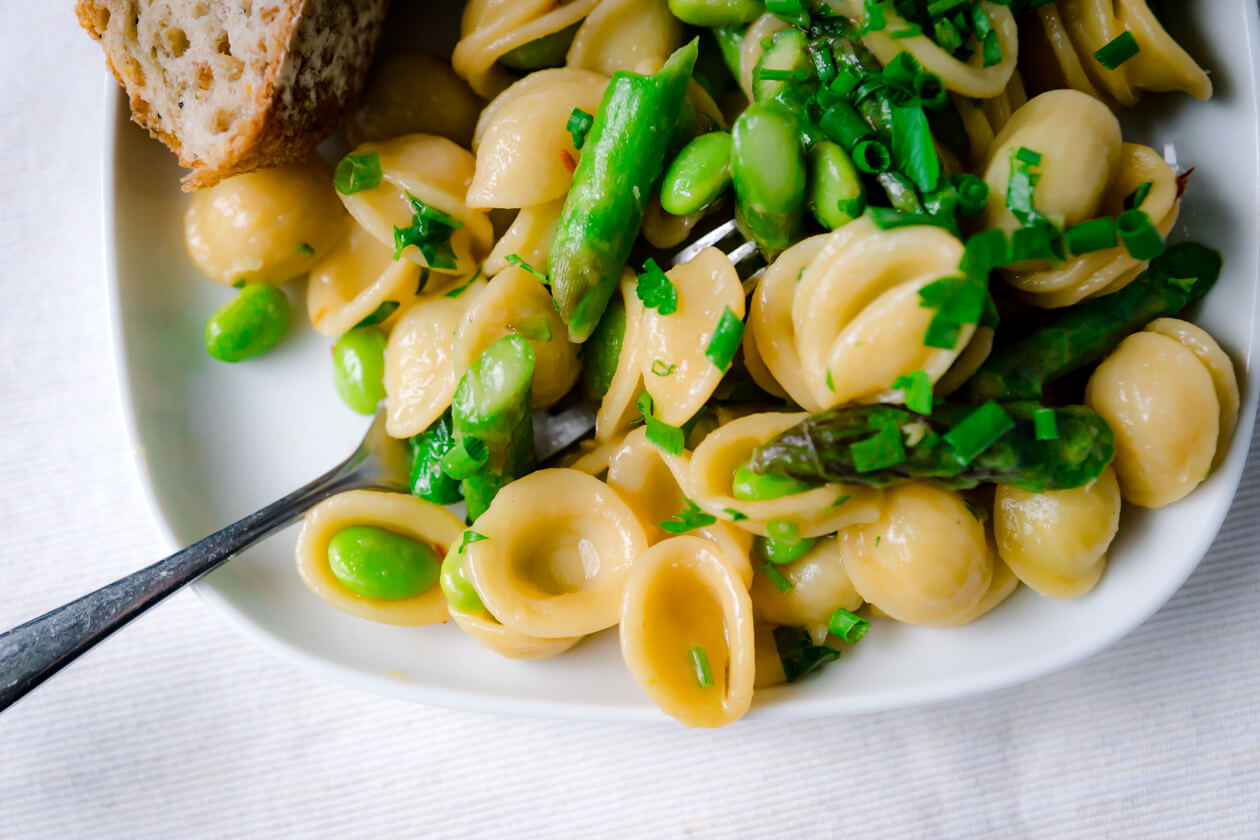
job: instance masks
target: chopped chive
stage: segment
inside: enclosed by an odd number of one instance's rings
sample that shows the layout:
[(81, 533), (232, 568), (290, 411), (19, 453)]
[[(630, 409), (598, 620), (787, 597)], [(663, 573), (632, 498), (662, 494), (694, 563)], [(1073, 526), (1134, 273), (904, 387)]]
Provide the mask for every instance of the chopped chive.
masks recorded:
[(676, 365), (672, 363), (668, 364), (662, 360), (658, 359), (653, 362), (651, 368), (651, 372), (658, 377), (663, 377), (671, 375), (676, 370)]
[(842, 98), (848, 98), (858, 87), (863, 80), (845, 67), (838, 67), (836, 77), (826, 86), (829, 93)]
[(874, 544), (876, 548), (878, 548), (880, 544), (882, 537), (877, 535)]
[(809, 49), (816, 73), (821, 83), (827, 85), (837, 76), (837, 72), (832, 51), (826, 44), (812, 43)]
[(689, 653), (695, 672), (696, 680), (699, 687), (706, 688), (713, 685), (713, 678), (707, 656), (703, 648), (699, 647), (693, 647)]
[(922, 415), (928, 415), (932, 414), (933, 396), (932, 391), (933, 383), (925, 370), (916, 370), (912, 374), (899, 377), (892, 385), (893, 389), (899, 389), (904, 391), (905, 404), (908, 409)]
[(314, 256), (315, 252), (314, 248), (306, 242), (302, 241), (297, 243), (296, 247), (296, 251), (304, 256)]
[(877, 0), (864, 0), (864, 22), (861, 28), (862, 34), (884, 30), (887, 26), (885, 13), (881, 3)]
[(548, 275), (536, 269), (517, 254), (513, 253), (508, 255), (504, 258), (508, 264), (524, 270), (532, 275), (540, 281), (544, 286), (550, 286), (550, 280)]
[(1152, 260), (1164, 251), (1165, 244), (1162, 236), (1145, 211), (1137, 209), (1123, 211), (1115, 220), (1115, 227), (1130, 256), (1138, 260)]
[(829, 632), (850, 644), (856, 643), (867, 633), (871, 625), (869, 621), (856, 615), (847, 609), (838, 608), (832, 616), (828, 625)]
[(399, 307), (399, 302), (387, 300), (383, 302), (371, 313), (356, 324), (354, 328), (369, 327), (380, 323), (388, 319)]
[(825, 384), (829, 391), (834, 393), (835, 389), (833, 377), (831, 369), (827, 368), (825, 376)]
[(1094, 57), (1106, 69), (1113, 70), (1137, 55), (1140, 51), (1140, 47), (1132, 32), (1127, 30), (1093, 53)]
[(1147, 181), (1139, 185), (1124, 201), (1124, 208), (1127, 210), (1140, 208), (1144, 203), (1150, 192), (1153, 187), (1153, 182)]
[(787, 545), (795, 545), (802, 540), (799, 526), (793, 521), (781, 519), (771, 519), (766, 524), (767, 536), (774, 541)]
[(860, 141), (875, 134), (874, 130), (851, 105), (841, 102), (833, 105), (824, 112), (820, 119), (820, 126), (827, 135), (847, 150), (852, 150)]
[(948, 230), (952, 228), (952, 221), (926, 213), (903, 212), (887, 207), (873, 207), (867, 207), (865, 212), (882, 231), (902, 227), (926, 225), (940, 227)]
[(675, 287), (654, 259), (648, 259), (644, 265), (644, 272), (638, 275), (636, 283), (636, 294), (645, 307), (656, 309), (659, 314), (664, 316), (672, 314), (677, 311), (677, 293)]
[(637, 401), (637, 405), (643, 417), (646, 429), (645, 434), (648, 441), (667, 453), (673, 455), (678, 455), (682, 453), (685, 443), (685, 434), (682, 429), (666, 423), (652, 416), (653, 406), (653, 400), (647, 392), (642, 391)]
[(1111, 217), (1102, 217), (1078, 224), (1066, 230), (1064, 234), (1065, 245), (1072, 255), (1080, 255), (1114, 247), (1119, 243), (1115, 222)]
[(768, 68), (760, 68), (755, 71), (756, 78), (761, 81), (776, 81), (803, 82), (808, 80), (809, 76), (808, 72), (803, 70), (795, 70)]
[(1057, 423), (1057, 417), (1053, 408), (1042, 408), (1036, 410), (1033, 415), (1036, 440), (1054, 440), (1058, 438)]
[(937, 189), (941, 172), (940, 163), (925, 112), (921, 106), (905, 107), (894, 106), (891, 110), (892, 144), (892, 157), (897, 169), (908, 177), (922, 193)]
[(855, 166), (859, 171), (870, 174), (875, 174), (888, 171), (892, 163), (892, 155), (887, 145), (876, 139), (866, 139), (859, 142), (852, 148), (851, 153)]
[(706, 348), (705, 355), (718, 369), (724, 372), (731, 366), (742, 339), (745, 327), (741, 319), (727, 306), (724, 311)]
[(593, 123), (593, 116), (579, 108), (574, 108), (567, 121), (566, 128), (571, 135), (574, 147), (579, 150), (583, 147), (588, 133)]
[(1000, 44), (996, 30), (990, 30), (984, 37), (982, 43), (982, 63), (984, 67), (992, 67), (1002, 63), (1004, 54)]
[(1042, 154), (1026, 147), (1019, 147), (1014, 152), (1014, 156), (1019, 162), (1027, 164), (1031, 166), (1040, 166), (1043, 160)]
[(915, 76), (912, 86), (920, 102), (924, 108), (933, 109), (943, 107), (947, 100), (947, 90), (940, 77), (934, 73), (923, 71)]
[(468, 545), (481, 541), (489, 539), (488, 537), (470, 529), (464, 531), (456, 553), (463, 554)]
[(976, 176), (966, 173), (961, 173), (951, 178), (959, 197), (959, 209), (962, 214), (970, 219), (978, 216), (982, 213), (987, 203), (990, 191), (987, 182)]
[(782, 626), (774, 629), (773, 636), (785, 677), (788, 682), (794, 682), (840, 657), (840, 651), (827, 645), (814, 645), (808, 631), (801, 628)]
[(746, 521), (749, 517), (747, 515), (733, 508), (724, 508), (723, 512), (730, 516), (732, 522)]
[(457, 440), (455, 444), (448, 450), (441, 460), (441, 471), (452, 479), (461, 480), (473, 475), (488, 461), (489, 453), (485, 443), (478, 438), (469, 436), (465, 436)]
[(850, 444), (850, 451), (855, 469), (861, 473), (887, 468), (904, 462), (906, 457), (904, 445), (899, 428), (894, 424), (885, 424), (870, 438)]
[(847, 494), (840, 496), (828, 505), (828, 509), (837, 509), (849, 501), (853, 497)]
[(334, 174), (334, 188), (341, 194), (348, 195), (374, 188), (379, 185), (382, 179), (382, 170), (378, 152), (368, 152), (361, 154), (348, 154), (339, 161)]
[(466, 283), (445, 293), (443, 297), (452, 298), (456, 298), (462, 295), (481, 275), (481, 269), (479, 266), (477, 270)]
[(927, 11), (928, 15), (934, 18), (939, 17), (969, 1), (967, 0), (932, 0), (927, 6)]
[(949, 444), (954, 453), (965, 463), (970, 463), (1015, 426), (1014, 422), (1004, 410), (995, 402), (989, 401), (977, 408), (944, 436), (944, 440)]
[(908, 23), (905, 27), (888, 33), (890, 38), (897, 40), (920, 36), (923, 34), (923, 29), (918, 24), (912, 23)]
[(766, 576), (779, 592), (785, 593), (793, 589), (793, 584), (777, 569), (772, 564), (766, 563), (759, 564), (760, 571)]

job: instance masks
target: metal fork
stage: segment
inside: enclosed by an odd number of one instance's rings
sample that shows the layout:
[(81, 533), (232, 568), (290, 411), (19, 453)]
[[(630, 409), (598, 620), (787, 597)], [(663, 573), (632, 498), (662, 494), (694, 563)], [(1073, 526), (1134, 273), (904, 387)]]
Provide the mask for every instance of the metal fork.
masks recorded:
[[(321, 501), (345, 490), (372, 488), (409, 492), (409, 463), (404, 442), (390, 437), (385, 431), (384, 411), (378, 414), (355, 451), (337, 466), (281, 499), (162, 560), (10, 630), (0, 635), (0, 711), (4, 710), (108, 636), (162, 600), (226, 562), (230, 558), (290, 524)], [(705, 231), (675, 253), (650, 252), (644, 253), (672, 266), (687, 262), (707, 247), (730, 247), (728, 254), (746, 280), (758, 268), (755, 244), (743, 240), (732, 220)], [(544, 463), (558, 456), (594, 431), (594, 415), (583, 404), (574, 404), (536, 424), (536, 449)]]

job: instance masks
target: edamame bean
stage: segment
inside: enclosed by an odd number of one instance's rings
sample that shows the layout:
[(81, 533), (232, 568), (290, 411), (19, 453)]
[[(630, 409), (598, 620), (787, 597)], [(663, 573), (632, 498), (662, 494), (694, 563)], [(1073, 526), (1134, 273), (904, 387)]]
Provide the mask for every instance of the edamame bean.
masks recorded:
[(334, 382), (338, 394), (351, 409), (361, 414), (370, 415), (376, 413), (379, 402), (386, 396), (383, 382), (384, 370), (384, 353), (387, 341), (385, 334), (379, 329), (369, 327), (352, 329), (339, 338), (333, 347)]
[(439, 559), (431, 547), (415, 539), (373, 526), (350, 526), (338, 532), (329, 542), (328, 557), (331, 571), (340, 584), (356, 595), (384, 600), (399, 600), (417, 597), (427, 591), (439, 580)]
[(733, 478), (733, 496), (740, 501), (759, 501), (779, 498), (813, 489), (816, 485), (788, 477), (753, 472), (744, 464), (736, 469)]
[(529, 71), (560, 66), (564, 64), (566, 56), (581, 22), (579, 22), (513, 49), (499, 58), (499, 62), (510, 69)]
[(732, 173), (736, 196), (736, 219), (742, 229), (766, 252), (772, 255), (786, 248), (799, 238), (802, 231), (806, 191), (806, 167), (795, 118), (782, 106), (771, 103), (757, 103), (745, 110), (736, 121), (732, 133)]
[(465, 555), (459, 551), (458, 546), (453, 546), (442, 563), (439, 581), (441, 589), (449, 604), (455, 611), (468, 614), (477, 614), (486, 610), (472, 583), (467, 578), (464, 565)]
[(660, 198), (662, 209), (676, 216), (685, 216), (698, 212), (718, 198), (731, 185), (731, 135), (725, 132), (715, 131), (697, 137), (685, 146), (669, 166), (662, 183)]
[(817, 541), (816, 538), (803, 538), (791, 543), (784, 542), (767, 537), (758, 536), (754, 540), (754, 550), (761, 558), (770, 563), (777, 565), (787, 564), (799, 559), (809, 552)]
[(850, 158), (838, 144), (828, 141), (815, 143), (808, 153), (810, 178), (808, 199), (811, 211), (821, 225), (833, 230), (848, 223), (861, 215), (865, 206), (865, 192), (859, 174)]
[(204, 339), (207, 352), (220, 361), (234, 363), (263, 354), (277, 345), (286, 333), (290, 323), (290, 305), (287, 297), (281, 289), (266, 283), (246, 283), (234, 298), (215, 311), (207, 322)]
[(669, 8), (673, 15), (688, 24), (707, 27), (732, 25), (748, 23), (765, 12), (764, 3), (759, 0), (669, 0)]

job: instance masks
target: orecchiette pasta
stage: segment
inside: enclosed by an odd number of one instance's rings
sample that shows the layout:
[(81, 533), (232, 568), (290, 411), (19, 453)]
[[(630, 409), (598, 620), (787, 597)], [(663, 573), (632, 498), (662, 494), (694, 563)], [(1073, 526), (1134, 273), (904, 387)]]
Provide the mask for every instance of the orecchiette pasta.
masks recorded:
[(597, 110), (609, 78), (599, 73), (571, 67), (535, 72), (511, 86), (495, 99), (482, 115), (475, 134), (476, 167), (466, 198), (469, 206), (511, 208), (528, 207), (563, 199), (568, 190), (579, 155), (566, 125), (573, 108), (579, 108), (593, 114)]
[(962, 255), (962, 243), (940, 228), (915, 226), (882, 231), (864, 217), (828, 234), (807, 239), (784, 252), (762, 276), (753, 299), (750, 323), (757, 349), (771, 374), (798, 405), (814, 411), (853, 401), (896, 401), (902, 397), (892, 387), (897, 378), (923, 369), (934, 382), (942, 376), (970, 340), (976, 327), (965, 324), (953, 349), (930, 348), (922, 342), (934, 312), (920, 304), (919, 289), (956, 271)]
[(379, 186), (340, 196), (346, 208), (359, 224), (393, 252), (395, 245), (395, 229), (410, 227), (414, 213), (407, 199), (413, 198), (456, 219), (462, 226), (451, 234), (450, 243), (455, 259), (455, 266), (430, 266), (418, 247), (410, 244), (401, 251), (401, 257), (428, 269), (469, 276), (489, 251), (493, 241), (493, 229), (487, 215), (465, 205), (465, 196), (473, 175), (474, 159), (469, 152), (446, 138), (415, 133), (386, 141), (365, 143), (356, 148), (355, 154), (378, 154), (382, 174)]
[(387, 301), (406, 303), (415, 297), (423, 269), (413, 262), (393, 259), (391, 251), (360, 226), (355, 225), (341, 243), (311, 269), (307, 287), (307, 311), (312, 325), (318, 333), (331, 337), (341, 336)]
[(507, 257), (514, 255), (520, 258), (533, 268), (545, 273), (549, 270), (549, 252), (554, 233), (564, 202), (562, 198), (547, 203), (521, 209), (506, 232), (500, 237), (483, 265), (483, 270), (487, 276), (493, 276), (508, 267)]
[(423, 296), (399, 313), (385, 351), (386, 429), (395, 438), (411, 437), (424, 431), (445, 411), (455, 393), (462, 370), (455, 363), (455, 335), (469, 305), (486, 286), (479, 280), (457, 297), (441, 296)]
[(226, 286), (240, 281), (282, 283), (302, 275), (335, 247), (347, 229), (347, 219), (338, 203), (327, 172), (316, 164), (294, 164), (231, 177), (194, 195), (184, 218), (187, 253), (205, 276)]
[(601, 401), (596, 418), (596, 439), (602, 442), (610, 441), (624, 433), (636, 416), (636, 401), (643, 387), (643, 374), (640, 365), (644, 308), (635, 291), (636, 278), (633, 272), (625, 269), (618, 289), (625, 306), (625, 326), (615, 370), (608, 388)]
[(446, 601), (437, 584), (417, 597), (402, 600), (388, 600), (366, 597), (347, 590), (334, 576), (329, 564), (328, 552), (330, 542), (342, 530), (350, 526), (369, 525), (405, 535), (433, 547), (439, 557), (460, 538), (463, 524), (445, 509), (409, 495), (365, 490), (355, 490), (336, 495), (318, 504), (306, 514), (298, 537), (296, 553), (297, 568), (305, 584), (322, 599), (343, 612), (380, 623), (410, 626), (436, 624), (446, 620), (448, 614)]
[(562, 31), (582, 21), (600, 4), (601, 0), (580, 0), (559, 4), (554, 0), (471, 0), (465, 7), (461, 23), (461, 40), (456, 44), (451, 58), (454, 69), (482, 98), (491, 98), (510, 85), (513, 77), (497, 64), (500, 58), (517, 48)]
[(1172, 338), (1190, 350), (1209, 371), (1217, 397), (1220, 409), (1220, 422), (1216, 454), (1213, 465), (1217, 465), (1227, 450), (1238, 420), (1240, 397), (1237, 375), (1232, 361), (1211, 335), (1201, 328), (1189, 322), (1175, 318), (1160, 318), (1148, 324), (1145, 330)]
[[(1216, 355), (1222, 352), (1206, 334), (1194, 335), (1174, 325), (1161, 324), (1156, 331), (1143, 331), (1129, 336), (1097, 367), (1087, 384), (1085, 402), (1108, 422), (1116, 436), (1115, 467), (1123, 500), (1143, 507), (1158, 508), (1181, 499), (1206, 478), (1217, 456), (1222, 430), (1232, 428), (1232, 420), (1222, 418), (1222, 412), (1230, 410), (1236, 389), (1231, 367)], [(1225, 401), (1217, 394), (1219, 380)]]
[(693, 452), (690, 461), (690, 481), (688, 486), (693, 498), (702, 509), (721, 520), (736, 521), (739, 528), (765, 536), (767, 523), (774, 520), (795, 525), (804, 537), (822, 536), (855, 524), (875, 521), (881, 492), (865, 486), (832, 484), (781, 498), (752, 501), (736, 500), (733, 495), (732, 478), (736, 470), (748, 460), (754, 449), (802, 420), (807, 415), (796, 413), (760, 413), (746, 416), (727, 423), (708, 435)]
[(540, 638), (583, 636), (614, 625), (620, 618), (622, 592), (632, 565), (648, 548), (647, 536), (637, 516), (612, 488), (587, 474), (571, 469), (547, 469), (532, 473), (504, 487), (474, 526), (483, 539), (465, 545), (467, 574), (489, 612), (506, 628)]
[(838, 540), (844, 567), (860, 596), (897, 620), (912, 624), (951, 625), (972, 614), (992, 583), (994, 563), (983, 525), (976, 519), (957, 494), (912, 481), (887, 489), (879, 521), (840, 530)]
[(697, 537), (681, 536), (664, 540), (643, 554), (633, 566), (625, 584), (620, 631), (623, 656), (637, 683), (663, 711), (687, 725), (705, 727), (723, 726), (744, 715), (751, 702), (755, 671), (755, 649), (752, 605), (746, 588), (712, 542)]
[(598, 71), (609, 75), (618, 70), (646, 73), (658, 71), (667, 58), (683, 42), (684, 26), (669, 10), (667, 0), (601, 0), (578, 29), (567, 57), (567, 65)]
[(456, 371), (462, 374), (487, 347), (506, 334), (516, 332), (531, 341), (536, 361), (532, 390), (533, 406), (537, 410), (550, 407), (571, 389), (580, 373), (577, 347), (566, 340), (566, 327), (554, 307), (550, 296), (537, 278), (522, 268), (512, 266), (498, 273), (469, 303), (459, 327), (453, 350), (453, 363)]
[(999, 557), (993, 556), (993, 574), (988, 588), (975, 607), (961, 615), (953, 621), (945, 622), (940, 626), (960, 626), (971, 623), (986, 615), (1007, 599), (1016, 589), (1020, 582), (1014, 573)]
[(347, 135), (352, 144), (383, 140), (409, 134), (430, 134), (445, 137), (464, 147), (470, 144), (475, 126), (484, 103), (453, 70), (446, 59), (419, 53), (400, 53), (383, 58), (375, 69), (357, 105), (346, 122)]
[(782, 592), (764, 575), (755, 575), (751, 589), (754, 614), (758, 620), (773, 624), (804, 627), (818, 644), (822, 644), (828, 634), (828, 623), (837, 609), (857, 610), (863, 602), (845, 571), (837, 537), (830, 536), (819, 540), (805, 556), (793, 562), (778, 567), (779, 572), (793, 585)]
[(998, 554), (1020, 580), (1041, 595), (1056, 598), (1073, 598), (1084, 594), (1095, 586), (1104, 571), (1107, 550), (1118, 530), (1121, 505), (1121, 496), (1114, 470), (1108, 466), (1099, 477), (1086, 486), (1066, 490), (1035, 493), (1000, 484), (995, 491), (993, 519)]

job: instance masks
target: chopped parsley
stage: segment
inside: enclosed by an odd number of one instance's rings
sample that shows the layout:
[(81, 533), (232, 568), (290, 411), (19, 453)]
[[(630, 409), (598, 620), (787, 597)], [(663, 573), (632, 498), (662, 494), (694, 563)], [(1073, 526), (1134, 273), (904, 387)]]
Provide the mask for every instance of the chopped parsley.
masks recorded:
[(684, 502), (685, 508), (670, 518), (658, 523), (660, 528), (670, 534), (680, 534), (716, 523), (717, 519), (703, 510), (691, 499), (685, 497)]
[(648, 259), (644, 266), (644, 272), (638, 275), (636, 283), (636, 295), (645, 307), (657, 310), (660, 315), (670, 315), (677, 311), (677, 291), (673, 284), (665, 273), (653, 259)]
[(404, 250), (411, 246), (417, 247), (427, 264), (433, 268), (450, 270), (456, 267), (455, 255), (451, 246), (451, 235), (464, 224), (451, 216), (426, 204), (408, 193), (407, 202), (413, 213), (411, 224), (406, 227), (394, 227), (394, 260), (400, 259)]

